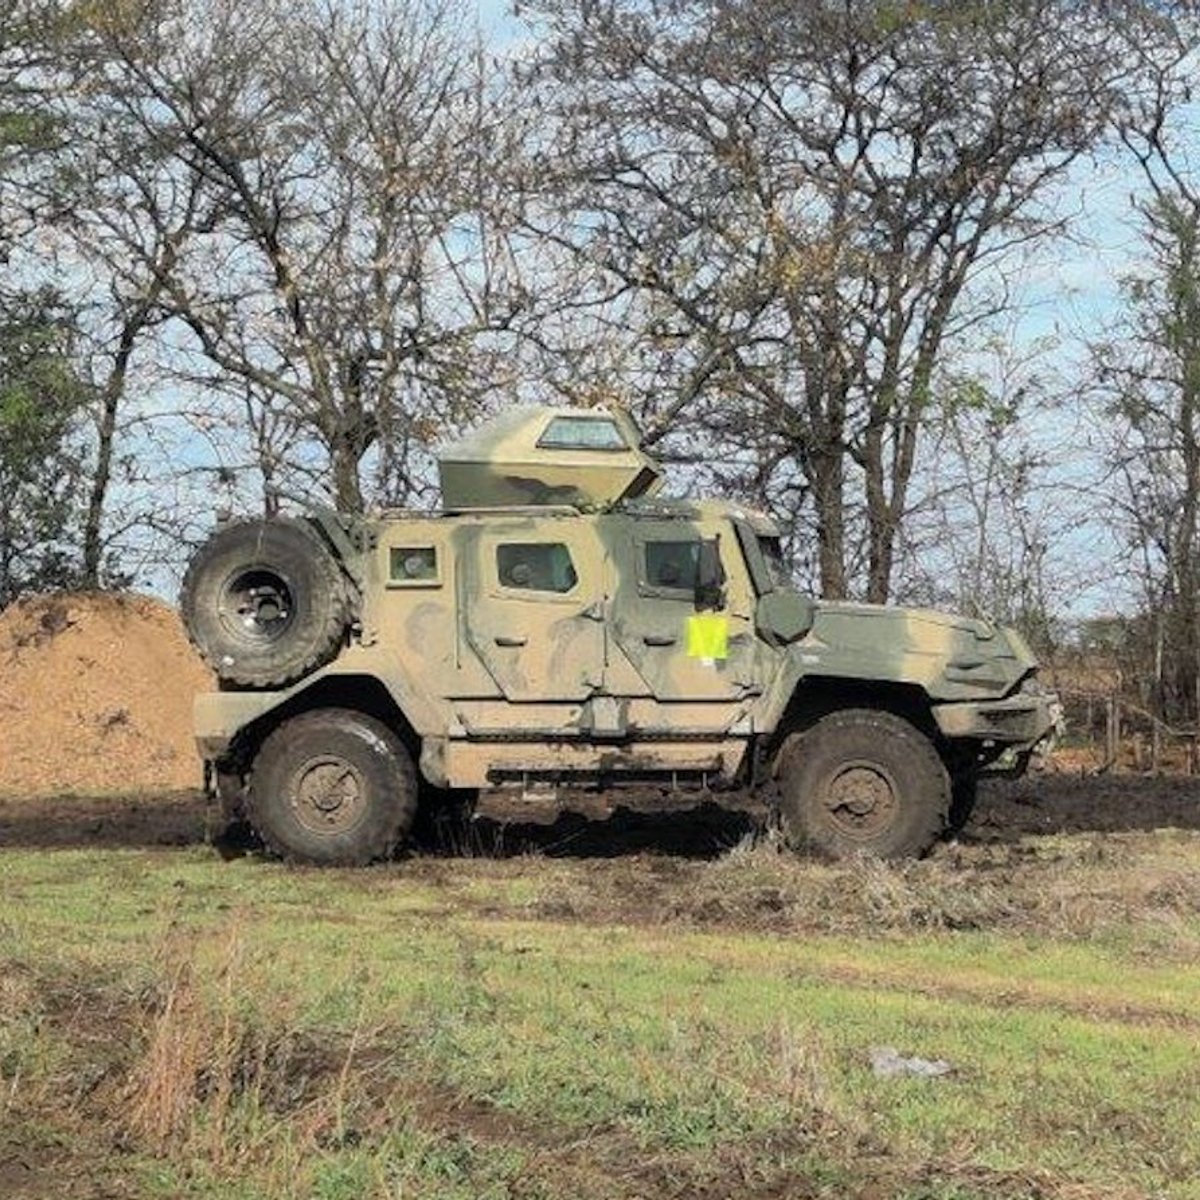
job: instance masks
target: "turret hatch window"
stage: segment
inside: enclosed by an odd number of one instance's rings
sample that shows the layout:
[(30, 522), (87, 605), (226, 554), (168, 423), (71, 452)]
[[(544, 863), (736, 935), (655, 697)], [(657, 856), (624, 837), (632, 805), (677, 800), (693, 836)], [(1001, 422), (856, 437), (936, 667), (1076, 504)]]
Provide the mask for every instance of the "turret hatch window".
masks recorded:
[(608, 417), (560, 416), (551, 420), (538, 442), (538, 447), (550, 449), (603, 450), (625, 450), (629, 448), (625, 436), (615, 421)]

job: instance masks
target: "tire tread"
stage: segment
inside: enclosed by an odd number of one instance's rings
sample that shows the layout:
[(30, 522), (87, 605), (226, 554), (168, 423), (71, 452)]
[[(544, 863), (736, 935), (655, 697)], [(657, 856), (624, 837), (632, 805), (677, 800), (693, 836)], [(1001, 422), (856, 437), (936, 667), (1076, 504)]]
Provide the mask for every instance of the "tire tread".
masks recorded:
[(835, 744), (851, 735), (868, 735), (875, 746), (898, 739), (918, 764), (928, 789), (906, 820), (907, 834), (900, 843), (883, 851), (883, 857), (919, 856), (927, 852), (945, 831), (949, 818), (951, 802), (950, 780), (940, 756), (931, 741), (908, 720), (885, 709), (854, 708), (831, 712), (804, 731), (787, 739), (780, 753), (780, 808), (787, 840), (795, 849), (812, 848), (837, 856), (836, 838), (813, 829), (803, 829), (803, 797), (797, 794), (809, 763), (831, 742)]
[[(280, 516), (267, 520), (244, 520), (225, 525), (198, 550), (189, 563), (181, 587), (179, 604), (188, 640), (221, 681), (248, 688), (279, 688), (293, 682), (321, 666), (331, 658), (341, 642), (352, 616), (353, 600), (349, 583), (333, 555), (303, 521)], [(275, 665), (225, 661), (225, 655), (213, 649), (201, 630), (202, 622), (200, 593), (209, 573), (219, 566), (221, 558), (250, 529), (260, 532), (268, 526), (277, 530), (294, 530), (297, 536), (297, 546), (311, 545), (313, 573), (320, 577), (318, 584), (321, 621), (318, 630), (307, 640), (308, 652), (299, 658)]]

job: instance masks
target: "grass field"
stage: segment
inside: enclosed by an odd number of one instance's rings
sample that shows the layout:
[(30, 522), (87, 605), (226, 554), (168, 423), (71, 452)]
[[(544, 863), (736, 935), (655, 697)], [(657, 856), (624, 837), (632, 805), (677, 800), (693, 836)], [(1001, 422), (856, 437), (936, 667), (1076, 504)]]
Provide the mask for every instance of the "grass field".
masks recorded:
[[(163, 805), (168, 846), (146, 836), (108, 837), (81, 800), (69, 810), (75, 835), (19, 836), (0, 818), (0, 1195), (7, 1197), (529, 1197), (630, 1200), (634, 1197), (859, 1197), (863, 1200), (981, 1200), (985, 1197), (1200, 1197), (1200, 820), (1200, 803), (1187, 787), (1174, 796), (1182, 820), (1129, 821), (1124, 831), (1012, 829), (985, 809), (971, 838), (908, 866), (798, 862), (766, 845), (718, 854), (664, 844), (616, 858), (542, 853), (460, 860), (429, 855), (362, 872), (307, 872), (245, 856), (226, 861), (188, 832), (195, 803)], [(944, 1078), (876, 1078), (869, 1057), (879, 1046), (953, 1065)], [(1138, 795), (1113, 796), (1134, 811)]]

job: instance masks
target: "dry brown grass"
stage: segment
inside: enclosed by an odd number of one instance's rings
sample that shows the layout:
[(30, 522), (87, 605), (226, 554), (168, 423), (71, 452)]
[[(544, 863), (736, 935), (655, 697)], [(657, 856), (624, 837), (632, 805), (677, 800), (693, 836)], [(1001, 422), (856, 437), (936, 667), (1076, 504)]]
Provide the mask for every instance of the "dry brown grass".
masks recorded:
[(123, 1092), (124, 1126), (135, 1138), (161, 1152), (182, 1147), (217, 1170), (227, 1171), (251, 1164), (284, 1126), (294, 1151), (301, 1156), (343, 1141), (352, 1122), (361, 1122), (369, 1098), (379, 1098), (374, 1083), (386, 1058), (381, 1042), (358, 1021), (348, 1037), (332, 1033), (319, 1037), (301, 1032), (284, 1006), (266, 1026), (246, 1002), (254, 982), (244, 970), (244, 937), (236, 923), (225, 935), (214, 962), (195, 937), (168, 936), (161, 956), (162, 983), (137, 1011), (138, 1050), (127, 1071)]
[[(1036, 843), (990, 843), (941, 847), (928, 861), (887, 863), (872, 859), (833, 864), (800, 861), (768, 842), (710, 862), (636, 856), (590, 865), (543, 861), (533, 875), (522, 861), (458, 864), (451, 870), (439, 863), (415, 864), (413, 870), (473, 912), (500, 919), (533, 917), (550, 921), (743, 929), (791, 934), (877, 935), (886, 932), (993, 931), (1084, 941), (1134, 925), (1144, 933), (1148, 952), (1186, 960), (1200, 954), (1195, 918), (1200, 909), (1200, 877), (1184, 856), (1195, 834), (1133, 834), (1080, 836)], [(521, 887), (510, 893), (506, 880), (520, 881)]]

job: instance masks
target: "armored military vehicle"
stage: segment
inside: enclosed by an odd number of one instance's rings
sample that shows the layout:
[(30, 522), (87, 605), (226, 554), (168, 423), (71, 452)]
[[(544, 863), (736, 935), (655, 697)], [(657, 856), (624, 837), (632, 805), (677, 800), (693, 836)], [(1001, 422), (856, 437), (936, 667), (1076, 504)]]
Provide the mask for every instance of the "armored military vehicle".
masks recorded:
[(195, 554), (180, 601), (191, 637), (220, 680), (220, 690), (196, 698), (198, 747), (227, 810), (245, 817), (271, 849), (295, 861), (355, 865), (387, 856), (404, 840), (425, 797), (453, 790), (506, 789), (518, 797), (584, 789), (696, 790), (762, 789), (774, 805), (789, 843), (831, 854), (920, 855), (968, 814), (981, 771), (1022, 768), (1053, 732), (1057, 705), (1037, 684), (1035, 659), (1016, 631), (940, 612), (815, 601), (793, 588), (780, 553), (780, 531), (767, 517), (734, 503), (659, 498), (663, 473), (641, 449), (636, 426), (624, 412), (536, 407), (509, 410), (440, 455), (443, 507), (439, 512), (389, 511), (362, 518), (315, 510), (303, 517), (227, 523)]

